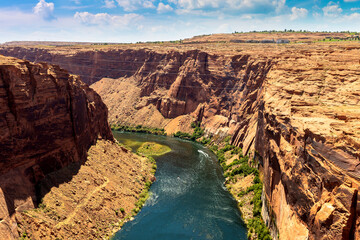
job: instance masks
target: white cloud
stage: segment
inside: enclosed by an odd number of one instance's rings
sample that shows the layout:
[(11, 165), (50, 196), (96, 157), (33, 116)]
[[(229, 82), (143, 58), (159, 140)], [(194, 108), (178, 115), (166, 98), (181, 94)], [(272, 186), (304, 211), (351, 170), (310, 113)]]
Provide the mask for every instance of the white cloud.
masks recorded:
[(261, 13), (274, 12), (279, 13), (283, 11), (286, 7), (286, 0), (171, 0), (167, 2), (175, 3), (180, 13), (193, 13), (189, 10), (214, 10), (216, 11), (221, 10), (232, 11), (253, 12), (251, 13), (257, 12)]
[(312, 16), (313, 15), (314, 16), (312, 17), (319, 18), (323, 15), (321, 13), (317, 12), (313, 12)]
[(110, 8), (115, 8), (116, 6), (114, 0), (105, 0), (104, 3), (105, 3), (104, 7), (107, 8), (112, 9)]
[(51, 20), (55, 18), (53, 15), (54, 7), (54, 3), (48, 3), (44, 0), (40, 0), (37, 4), (33, 9), (33, 11), (36, 15), (40, 16), (44, 19), (47, 20)]
[(308, 12), (308, 10), (304, 8), (300, 8), (294, 7), (291, 10), (292, 14), (291, 12), (290, 19), (293, 20), (299, 19), (301, 18), (305, 18), (307, 16)]
[(275, 4), (275, 9), (276, 13), (279, 13), (285, 9), (286, 4), (286, 0), (276, 0), (278, 1), (273, 1), (274, 6)]
[(144, 1), (142, 5), (144, 8), (155, 8), (154, 4), (150, 1)]
[(156, 8), (153, 3), (155, 1), (153, 0), (116, 0), (116, 1), (119, 5), (121, 7), (126, 11), (133, 11), (142, 8)]
[(178, 3), (179, 7), (186, 9), (196, 9), (209, 8), (207, 7), (213, 8), (217, 8), (221, 6), (224, 1), (218, 0), (178, 0)]
[(170, 12), (174, 10), (173, 9), (170, 5), (166, 5), (161, 2), (160, 2), (157, 9), (157, 12), (160, 13)]
[(340, 15), (342, 12), (343, 11), (342, 8), (339, 7), (339, 5), (332, 2), (329, 2), (327, 6), (323, 8), (323, 10), (324, 16), (331, 17), (336, 17), (340, 16)]
[(349, 21), (356, 20), (360, 20), (360, 13), (353, 13), (349, 15), (346, 15), (344, 16), (345, 20), (351, 20)]
[(10, 10), (0, 9), (0, 25), (2, 29), (2, 30), (8, 28), (13, 29), (17, 28), (17, 26), (25, 26), (31, 22), (32, 26), (35, 21), (37, 23), (42, 20), (37, 16), (32, 13), (27, 13), (17, 10), (18, 9)]
[(111, 25), (115, 26), (124, 27), (131, 25), (136, 25), (139, 21), (143, 19), (144, 18), (140, 15), (132, 13), (123, 15), (111, 15), (107, 13), (102, 13), (94, 14), (87, 12), (77, 12), (74, 16), (75, 19), (83, 24), (88, 25)]
[(253, 16), (248, 14), (244, 14), (246, 15), (242, 15), (241, 18), (242, 19), (246, 20), (250, 20), (253, 19)]
[(356, 11), (360, 10), (360, 8), (357, 7), (349, 9), (352, 11)]
[(344, 2), (355, 2), (360, 0), (344, 0)]

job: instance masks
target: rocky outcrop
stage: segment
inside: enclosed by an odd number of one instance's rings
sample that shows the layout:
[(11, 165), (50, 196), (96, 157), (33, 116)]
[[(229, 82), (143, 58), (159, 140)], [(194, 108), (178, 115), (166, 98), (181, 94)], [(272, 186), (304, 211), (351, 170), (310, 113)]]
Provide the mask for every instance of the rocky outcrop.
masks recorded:
[(141, 67), (142, 75), (148, 75), (158, 65), (160, 61), (165, 61), (169, 60), (171, 56), (166, 59), (163, 59), (165, 55), (161, 54), (145, 49), (138, 50), (128, 49), (106, 49), (102, 51), (77, 48), (69, 49), (60, 49), (29, 47), (0, 47), (0, 54), (28, 60), (32, 62), (45, 62), (58, 65), (72, 73), (81, 77), (83, 82), (90, 84), (96, 82), (105, 77), (114, 78), (133, 76)]
[(18, 236), (15, 213), (32, 208), (39, 203), (38, 192), (35, 186), (46, 175), (62, 168), (72, 162), (84, 162), (89, 148), (100, 138), (110, 140), (114, 140), (107, 121), (107, 109), (97, 94), (85, 84), (80, 81), (78, 77), (72, 75), (59, 67), (46, 64), (35, 64), (22, 60), (0, 56), (0, 142), (1, 146), (0, 157), (0, 239), (12, 239)]
[(145, 157), (138, 156), (129, 151), (124, 151), (118, 144), (104, 140), (99, 140), (89, 149), (86, 164), (73, 163), (46, 176), (38, 185), (39, 192), (43, 195), (45, 193), (39, 208), (17, 213), (16, 217), (20, 234), (25, 235), (30, 239), (75, 239), (79, 240), (88, 239), (99, 239), (110, 238), (135, 213), (131, 211), (137, 208), (137, 202), (146, 182), (153, 178), (152, 169), (152, 163)]
[(131, 124), (139, 124), (165, 128), (168, 134), (178, 131), (191, 131), (190, 124), (194, 121), (200, 122), (206, 130), (208, 135), (216, 135), (220, 136), (233, 135), (233, 143), (243, 147), (246, 154), (254, 140), (257, 121), (257, 115), (252, 113), (257, 112), (261, 88), (273, 62), (265, 57), (254, 58), (249, 55), (235, 55), (231, 57), (192, 50), (194, 51), (177, 52), (172, 51), (162, 56), (162, 61), (156, 63), (156, 67), (148, 68), (146, 63), (132, 76), (128, 78), (110, 79), (102, 79), (91, 86), (102, 96), (110, 111), (109, 119), (110, 123)]
[(338, 46), (338, 50), (331, 53), (315, 50), (309, 51), (307, 56), (300, 57), (297, 51), (285, 53), (284, 57), (293, 61), (278, 61), (267, 77), (259, 113), (255, 148), (260, 155), (263, 168), (265, 192), (271, 211), (274, 215), (281, 239), (311, 239), (359, 239), (359, 202), (358, 195), (360, 175), (359, 163), (359, 133), (360, 128), (359, 101), (358, 95), (360, 94), (358, 68), (358, 60), (350, 57), (359, 48), (345, 50)]
[[(232, 143), (243, 148), (244, 153), (255, 151), (263, 173), (264, 189), (264, 205), (263, 214), (274, 233), (274, 238), (287, 239), (360, 239), (359, 174), (360, 141), (359, 78), (359, 61), (360, 49), (357, 43), (345, 43), (284, 45), (236, 44), (204, 45), (203, 50), (194, 50), (195, 46), (187, 45), (158, 50), (156, 45), (152, 49), (111, 49), (91, 51), (85, 48), (76, 50), (72, 48), (52, 54), (49, 49), (10, 48), (1, 50), (13, 55), (20, 53), (20, 57), (49, 55), (48, 59), (66, 59), (74, 65), (72, 69), (78, 73), (92, 77), (87, 83), (97, 82), (92, 86), (102, 97), (110, 110), (110, 123), (139, 124), (163, 127), (170, 133), (178, 131), (193, 131), (188, 127), (192, 121), (198, 121), (206, 130), (207, 135), (213, 135), (220, 139), (227, 135), (232, 135)], [(86, 61), (77, 57), (82, 54), (88, 57)], [(87, 64), (92, 65), (91, 69), (86, 71)], [(101, 74), (98, 65), (105, 69)]]

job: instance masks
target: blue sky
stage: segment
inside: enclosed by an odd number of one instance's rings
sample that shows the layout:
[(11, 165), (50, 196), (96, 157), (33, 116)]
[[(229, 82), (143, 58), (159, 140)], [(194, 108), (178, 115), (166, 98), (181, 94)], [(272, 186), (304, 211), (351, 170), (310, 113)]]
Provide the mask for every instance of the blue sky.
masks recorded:
[(203, 34), (216, 33), (230, 33), (236, 31), (302, 29), (317, 31), (340, 31), (345, 30), (360, 31), (360, 0), (343, 0), (339, 1), (311, 0), (300, 1), (288, 0), (10, 0), (0, 0), (0, 42), (19, 40), (28, 40), (114, 42), (126, 42), (172, 40), (181, 39)]

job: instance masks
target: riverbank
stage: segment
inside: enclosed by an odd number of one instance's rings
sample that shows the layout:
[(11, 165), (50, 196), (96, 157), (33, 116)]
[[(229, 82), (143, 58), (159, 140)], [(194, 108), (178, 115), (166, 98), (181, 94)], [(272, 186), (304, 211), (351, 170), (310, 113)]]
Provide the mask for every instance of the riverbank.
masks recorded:
[[(22, 239), (103, 239), (109, 238), (120, 229), (123, 224), (134, 216), (146, 200), (148, 190), (154, 177), (154, 163), (145, 157), (139, 156), (123, 148), (115, 143), (99, 139), (96, 144), (89, 149), (87, 161), (83, 165), (73, 164), (49, 175), (39, 184), (39, 193), (48, 192), (43, 196), (41, 204), (36, 208), (18, 214), (20, 232), (22, 232)], [(47, 186), (55, 186), (49, 190)]]
[(146, 202), (145, 206), (133, 220), (129, 222), (114, 236), (114, 240), (145, 239), (177, 239), (181, 240), (192, 239), (246, 239), (247, 231), (235, 201), (224, 186), (223, 172), (215, 155), (211, 151), (200, 144), (188, 141), (184, 141), (173, 137), (156, 136), (148, 134), (118, 132), (114, 132), (114, 136), (121, 144), (130, 143), (138, 146), (153, 142), (170, 147), (172, 151), (165, 155), (155, 157), (157, 165), (156, 180), (152, 186), (150, 196)]
[(226, 136), (223, 140), (217, 139), (214, 141), (211, 136), (208, 138), (204, 136), (204, 130), (195, 124), (191, 124), (195, 131), (191, 135), (187, 133), (178, 132), (173, 136), (180, 138), (197, 142), (206, 146), (217, 156), (219, 164), (221, 165), (225, 179), (225, 186), (237, 202), (238, 206), (248, 230), (248, 239), (258, 239), (267, 240), (272, 239), (270, 233), (261, 216), (262, 206), (262, 199), (261, 199), (263, 187), (262, 181), (262, 177), (258, 169), (258, 163), (255, 157), (256, 153), (253, 153), (253, 158), (251, 161), (248, 155), (244, 156), (241, 148), (235, 146), (230, 144), (231, 136)]
[[(262, 180), (262, 176), (257, 167), (258, 163), (254, 152), (252, 160), (248, 156), (244, 156), (241, 148), (234, 146), (230, 144), (231, 135), (221, 139), (210, 136), (205, 138), (204, 134), (204, 129), (201, 128), (198, 123), (193, 122), (190, 127), (194, 130), (192, 134), (181, 132), (177, 132), (171, 136), (186, 140), (197, 142), (209, 148), (217, 157), (219, 163), (223, 170), (223, 174), (225, 178), (225, 185), (228, 190), (236, 201), (248, 230), (248, 239), (271, 239), (270, 233), (261, 216), (262, 205), (262, 201), (261, 197), (263, 188)], [(157, 130), (150, 128), (143, 129), (141, 127), (134, 128), (141, 132), (145, 130), (150, 132)], [(128, 132), (133, 132), (134, 127), (122, 127), (122, 129), (132, 129)], [(165, 131), (162, 132), (166, 135)]]
[(257, 239), (268, 240), (272, 239), (269, 230), (266, 226), (261, 216), (262, 206), (262, 199), (261, 199), (263, 187), (262, 178), (261, 174), (257, 167), (258, 163), (256, 162), (255, 158), (249, 159), (249, 156), (244, 156), (242, 153), (242, 149), (229, 144), (229, 138), (219, 145), (214, 145), (210, 147), (218, 157), (218, 160), (223, 169), (223, 173), (225, 178), (225, 186), (236, 200), (243, 219), (247, 226), (248, 232), (248, 239)]

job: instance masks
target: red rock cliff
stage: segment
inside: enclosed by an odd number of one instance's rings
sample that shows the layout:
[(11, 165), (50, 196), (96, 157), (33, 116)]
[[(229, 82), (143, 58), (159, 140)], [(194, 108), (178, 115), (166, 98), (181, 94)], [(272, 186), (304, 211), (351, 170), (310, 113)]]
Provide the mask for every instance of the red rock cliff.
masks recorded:
[(360, 66), (358, 56), (360, 48), (347, 45), (311, 45), (301, 49), (289, 49), (283, 52), (267, 76), (266, 82), (263, 87), (259, 114), (255, 148), (258, 152), (263, 166), (265, 194), (269, 206), (270, 218), (275, 219), (280, 239), (360, 239), (359, 231), (360, 215), (360, 200), (358, 196), (360, 175), (359, 165), (360, 161), (360, 83), (359, 72)]
[[(257, 114), (259, 93), (267, 74), (271, 67), (273, 61), (265, 55), (237, 54), (231, 54), (227, 57), (223, 54), (193, 50), (176, 51), (176, 50), (157, 51), (149, 49), (114, 49), (94, 50), (71, 48), (61, 48), (51, 49), (32, 47), (0, 47), (0, 53), (20, 58), (25, 58), (31, 61), (44, 61), (57, 64), (75, 74), (81, 75), (85, 82), (89, 84), (95, 83), (92, 87), (102, 96), (109, 109), (109, 122), (113, 123), (150, 125), (158, 127), (165, 127), (168, 133), (183, 131), (191, 131), (190, 123), (197, 120), (202, 122), (208, 133), (224, 136), (228, 134), (234, 135), (233, 143), (242, 147), (247, 153), (254, 140), (257, 123)], [(109, 80), (97, 82), (103, 78), (117, 78), (117, 80)]]
[(1, 148), (0, 155), (0, 239), (11, 239), (17, 237), (17, 228), (14, 212), (32, 208), (37, 202), (35, 184), (47, 174), (63, 167), (72, 162), (85, 160), (87, 151), (96, 141), (99, 137), (105, 139), (114, 140), (107, 122), (107, 108), (102, 102), (100, 97), (77, 77), (58, 67), (43, 63), (35, 64), (22, 60), (0, 56), (0, 144)]
[(189, 48), (179, 51), (172, 49), (165, 52), (147, 49), (133, 50), (76, 51), (51, 54), (47, 49), (11, 48), (1, 50), (8, 54), (20, 57), (27, 57), (33, 60), (66, 59), (75, 66), (69, 66), (72, 71), (88, 76), (88, 84), (104, 77), (111, 77), (116, 79), (104, 78), (91, 86), (102, 96), (110, 111), (110, 123), (143, 124), (165, 128), (167, 132), (190, 131), (190, 123), (196, 120), (201, 122), (207, 133), (219, 136), (232, 135), (232, 143), (242, 147), (245, 154), (255, 149), (264, 177), (264, 218), (272, 228), (274, 238), (289, 239), (360, 239), (360, 202), (358, 196), (359, 184), (360, 114), (359, 101), (360, 91), (359, 76), (360, 68), (359, 61), (360, 49), (357, 44), (339, 43), (340, 44), (278, 45), (227, 45), (221, 49), (221, 45), (207, 51), (196, 50)]
[(34, 62), (44, 62), (56, 64), (69, 71), (69, 72), (80, 76), (84, 82), (90, 85), (91, 84), (105, 77), (116, 78), (134, 75), (146, 62), (147, 70), (150, 70), (156, 67), (156, 62), (162, 60), (164, 55), (144, 49), (139, 50), (125, 49), (110, 49), (103, 51), (98, 51), (83, 49), (46, 49), (34, 47), (25, 48), (23, 47), (0, 47), (0, 53), (6, 56), (10, 56), (28, 60)]

